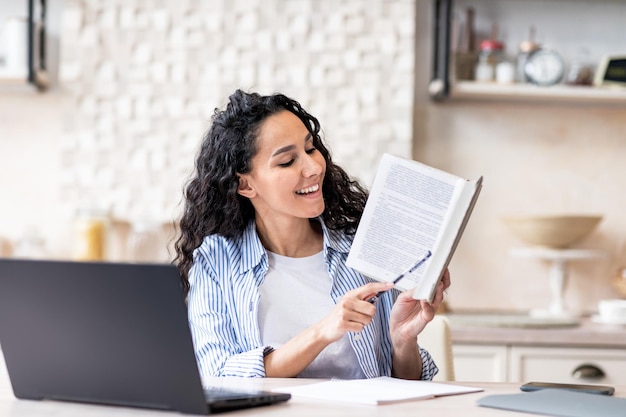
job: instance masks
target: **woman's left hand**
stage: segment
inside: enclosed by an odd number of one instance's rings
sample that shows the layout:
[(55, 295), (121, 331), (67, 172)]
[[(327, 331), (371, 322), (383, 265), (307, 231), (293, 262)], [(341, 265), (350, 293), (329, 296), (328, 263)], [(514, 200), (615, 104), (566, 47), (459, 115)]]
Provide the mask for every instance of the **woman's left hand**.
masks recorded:
[(438, 307), (443, 300), (444, 296), (444, 292), (450, 285), (450, 274), (447, 268), (442, 278), (437, 287), (434, 298), (432, 303), (422, 300), (416, 300), (412, 298), (413, 291), (406, 291), (401, 294), (396, 301), (392, 309), (390, 319), (390, 327), (392, 339), (392, 343), (397, 346), (401, 346), (407, 343), (415, 344), (418, 335), (433, 318)]

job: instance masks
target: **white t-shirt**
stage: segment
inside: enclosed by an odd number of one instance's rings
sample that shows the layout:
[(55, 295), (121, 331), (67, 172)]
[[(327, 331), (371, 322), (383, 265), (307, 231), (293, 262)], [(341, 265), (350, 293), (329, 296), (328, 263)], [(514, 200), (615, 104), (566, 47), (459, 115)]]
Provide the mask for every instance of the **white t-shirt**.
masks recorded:
[[(326, 267), (323, 252), (305, 258), (294, 258), (282, 256), (268, 251), (269, 269), (260, 288), (259, 325), (263, 344), (277, 348), (326, 316), (335, 307), (330, 295), (332, 283)], [(310, 378), (330, 378), (353, 379), (366, 378), (360, 366), (347, 334), (339, 340), (327, 346), (298, 376)]]

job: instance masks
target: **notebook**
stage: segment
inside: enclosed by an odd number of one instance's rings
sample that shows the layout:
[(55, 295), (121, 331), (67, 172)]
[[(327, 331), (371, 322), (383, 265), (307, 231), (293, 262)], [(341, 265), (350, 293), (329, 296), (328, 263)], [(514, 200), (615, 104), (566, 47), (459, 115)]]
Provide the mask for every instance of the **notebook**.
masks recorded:
[(283, 402), (290, 398), (290, 394), (266, 392), (236, 392), (217, 389), (219, 394), (205, 396), (194, 353), (183, 295), (177, 270), (173, 265), (104, 263), (15, 259), (0, 259), (0, 343), (15, 396), (20, 399), (61, 400), (172, 410), (193, 414), (204, 414)]
[(462, 394), (480, 392), (485, 390), (481, 388), (419, 380), (408, 380), (389, 377), (378, 377), (369, 379), (333, 380), (304, 385), (273, 389), (274, 391), (291, 393), (295, 397), (299, 396), (330, 401), (348, 402), (360, 404), (379, 405), (405, 401), (423, 399)]

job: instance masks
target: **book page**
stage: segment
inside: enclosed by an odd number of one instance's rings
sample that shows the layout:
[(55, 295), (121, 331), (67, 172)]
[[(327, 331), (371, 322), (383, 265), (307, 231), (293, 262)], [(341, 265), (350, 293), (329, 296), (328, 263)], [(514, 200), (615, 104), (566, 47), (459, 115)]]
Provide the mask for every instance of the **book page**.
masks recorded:
[(415, 161), (384, 154), (382, 159), (347, 260), (347, 265), (369, 277), (381, 281), (392, 281), (431, 250), (432, 256), (424, 264), (400, 280), (395, 286), (401, 290), (414, 289), (413, 298), (432, 301), (436, 285), (451, 259), (480, 190), (482, 178), (477, 181), (471, 181)]
[[(382, 281), (392, 280), (434, 247), (445, 220), (448, 208), (453, 198), (456, 184), (459, 178), (433, 169), (424, 165), (385, 154), (382, 159), (348, 259), (347, 264), (372, 278)], [(396, 287), (403, 290), (413, 288), (419, 283), (425, 268), (430, 261), (399, 282)]]

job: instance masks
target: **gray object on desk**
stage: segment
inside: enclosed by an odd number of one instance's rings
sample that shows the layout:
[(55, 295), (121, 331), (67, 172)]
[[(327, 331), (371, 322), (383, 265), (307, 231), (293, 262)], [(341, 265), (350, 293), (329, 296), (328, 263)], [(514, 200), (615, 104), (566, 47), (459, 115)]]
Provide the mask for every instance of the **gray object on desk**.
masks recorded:
[(288, 400), (291, 395), (251, 390), (225, 392), (218, 388), (205, 395), (199, 374), (187, 319), (187, 311), (178, 273), (174, 265), (132, 264), (4, 259), (0, 259), (0, 343), (15, 396), (24, 399), (51, 399), (174, 410), (196, 415), (276, 403)]
[(546, 389), (533, 392), (510, 394), (493, 395), (480, 398), (476, 403), (481, 406), (522, 412), (562, 417), (589, 417), (593, 416), (610, 417), (626, 417), (626, 398), (622, 398), (556, 389)]

